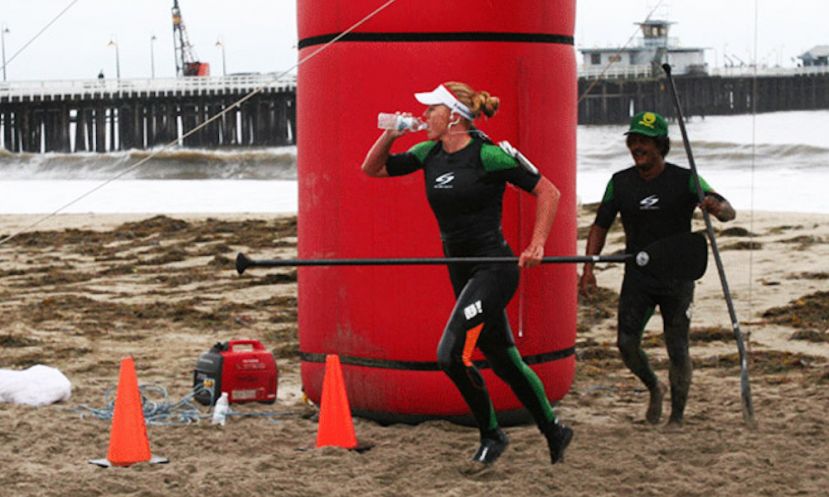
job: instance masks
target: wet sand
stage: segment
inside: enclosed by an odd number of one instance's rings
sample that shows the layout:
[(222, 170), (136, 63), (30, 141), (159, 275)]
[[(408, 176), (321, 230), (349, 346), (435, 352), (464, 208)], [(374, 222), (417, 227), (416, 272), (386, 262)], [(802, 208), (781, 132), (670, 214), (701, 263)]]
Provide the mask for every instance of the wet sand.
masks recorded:
[[(496, 465), (482, 472), (466, 462), (478, 443), (476, 430), (440, 421), (409, 425), (384, 426), (356, 418), (357, 439), (374, 447), (361, 453), (334, 448), (314, 449), (317, 408), (301, 400), (296, 329), (296, 272), (288, 267), (237, 276), (232, 263), (237, 251), (287, 257), (296, 255), (296, 218), (258, 215), (60, 215), (0, 246), (0, 368), (20, 369), (40, 363), (59, 368), (74, 384), (71, 401), (38, 408), (0, 403), (0, 494), (12, 496), (203, 496), (275, 495), (300, 496), (639, 495), (644, 496), (829, 495), (829, 432), (825, 423), (829, 394), (829, 215), (755, 213), (753, 220), (743, 213), (736, 222), (717, 226), (724, 263), (750, 353), (752, 390), (758, 428), (750, 430), (742, 420), (736, 348), (714, 263), (698, 285), (692, 332), (694, 380), (682, 430), (644, 422), (647, 393), (624, 367), (615, 348), (615, 304), (622, 270), (612, 265), (598, 267), (599, 295), (580, 304), (577, 376), (570, 392), (557, 407), (560, 417), (577, 431), (564, 464), (551, 466), (541, 435), (531, 426), (507, 428), (512, 444)], [(256, 338), (275, 354), (279, 370), (279, 401), (274, 405), (233, 405), (238, 413), (270, 416), (233, 416), (223, 428), (204, 420), (190, 425), (149, 426), (152, 452), (172, 459), (167, 465), (104, 469), (87, 464), (88, 459), (105, 457), (109, 441), (109, 423), (81, 413), (80, 406), (104, 406), (106, 390), (117, 383), (119, 359), (134, 355), (140, 383), (164, 386), (173, 401), (189, 393), (196, 359), (216, 342), (239, 337)], [(660, 378), (667, 382), (667, 366), (658, 315), (648, 325), (645, 343)], [(11, 233), (37, 219), (31, 216), (1, 216), (0, 235)], [(610, 232), (606, 254), (622, 248), (622, 232), (617, 228)], [(578, 222), (583, 236), (593, 217), (589, 208), (583, 208)]]

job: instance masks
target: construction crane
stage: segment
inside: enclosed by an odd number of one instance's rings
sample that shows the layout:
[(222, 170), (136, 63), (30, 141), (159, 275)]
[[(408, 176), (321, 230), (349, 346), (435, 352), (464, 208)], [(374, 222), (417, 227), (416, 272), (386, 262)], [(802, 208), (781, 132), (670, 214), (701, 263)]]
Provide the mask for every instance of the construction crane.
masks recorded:
[(172, 9), (173, 35), (175, 54), (176, 73), (177, 77), (188, 76), (209, 76), (209, 64), (207, 63), (198, 61), (192, 46), (189, 41), (185, 25), (182, 18), (178, 0), (174, 0), (174, 4)]

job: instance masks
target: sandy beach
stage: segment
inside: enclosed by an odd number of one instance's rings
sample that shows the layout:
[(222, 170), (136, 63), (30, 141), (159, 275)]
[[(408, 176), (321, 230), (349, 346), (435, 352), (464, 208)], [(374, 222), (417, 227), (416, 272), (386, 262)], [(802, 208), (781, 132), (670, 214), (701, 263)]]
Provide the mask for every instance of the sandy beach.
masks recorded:
[[(676, 430), (644, 423), (647, 392), (624, 367), (615, 348), (615, 304), (623, 270), (619, 266), (601, 265), (596, 274), (602, 291), (592, 300), (580, 303), (577, 376), (571, 391), (556, 408), (560, 417), (577, 431), (564, 464), (551, 466), (543, 438), (532, 425), (506, 429), (513, 443), (495, 466), (479, 472), (466, 461), (476, 449), (477, 431), (442, 421), (386, 426), (355, 418), (357, 439), (374, 447), (363, 453), (336, 448), (314, 449), (317, 407), (303, 402), (300, 389), (296, 315), (296, 272), (292, 269), (259, 270), (239, 277), (232, 268), (237, 251), (285, 258), (296, 254), (296, 218), (282, 215), (60, 215), (0, 246), (0, 368), (19, 369), (42, 363), (60, 369), (73, 383), (70, 401), (39, 408), (0, 403), (0, 495), (18, 497), (75, 496), (490, 496), (735, 496), (829, 495), (829, 432), (825, 419), (829, 394), (829, 215), (739, 212), (736, 222), (715, 225), (728, 279), (750, 354), (751, 382), (757, 427), (749, 428), (742, 420), (737, 350), (713, 258), (703, 279), (698, 282), (691, 334), (695, 371), (684, 428)], [(196, 359), (216, 342), (241, 337), (259, 339), (274, 354), (279, 370), (279, 393), (276, 405), (238, 405), (225, 427), (211, 425), (206, 418), (195, 424), (148, 427), (152, 453), (170, 458), (170, 464), (101, 469), (86, 461), (106, 456), (110, 424), (91, 415), (82, 406), (104, 407), (106, 391), (117, 383), (119, 360), (134, 355), (140, 383), (164, 386), (173, 402), (189, 393)], [(661, 379), (667, 382), (667, 368), (658, 315), (648, 325), (645, 343)], [(0, 238), (34, 222), (37, 216), (0, 215)], [(580, 253), (594, 213), (588, 205), (579, 210)], [(605, 254), (622, 249), (623, 237), (618, 221), (609, 236)]]

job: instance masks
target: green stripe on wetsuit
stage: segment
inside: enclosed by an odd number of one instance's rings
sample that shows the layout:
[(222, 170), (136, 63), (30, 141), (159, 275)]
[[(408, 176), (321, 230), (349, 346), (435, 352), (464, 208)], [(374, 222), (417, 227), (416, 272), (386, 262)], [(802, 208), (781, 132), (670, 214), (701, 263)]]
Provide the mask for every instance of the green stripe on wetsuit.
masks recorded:
[[(486, 171), (491, 172), (507, 170), (518, 167), (518, 162), (499, 147), (491, 144), (486, 143), (481, 146), (480, 156), (483, 167)], [(428, 155), (437, 144), (439, 142), (431, 141), (427, 141), (416, 144), (407, 151), (414, 155), (422, 165)]]
[(542, 410), (548, 422), (552, 422), (556, 419), (551, 405), (547, 397), (543, 384), (536, 374), (523, 360), (516, 346), (512, 346), (506, 351), (510, 359), (526, 378), (531, 386), (534, 393), (538, 399)]

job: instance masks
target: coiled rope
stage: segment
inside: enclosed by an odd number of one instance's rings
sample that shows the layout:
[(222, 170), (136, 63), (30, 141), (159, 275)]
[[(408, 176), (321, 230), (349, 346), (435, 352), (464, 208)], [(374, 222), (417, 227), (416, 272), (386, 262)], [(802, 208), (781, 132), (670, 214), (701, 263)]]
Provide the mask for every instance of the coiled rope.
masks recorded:
[[(202, 386), (196, 387), (177, 401), (172, 401), (166, 389), (159, 385), (150, 384), (139, 386), (143, 415), (147, 425), (160, 426), (176, 426), (193, 424), (212, 417), (210, 408), (200, 407), (194, 402), (195, 396), (203, 392), (213, 392)], [(104, 393), (103, 407), (94, 407), (84, 404), (68, 409), (79, 414), (82, 420), (88, 417), (111, 422), (114, 411), (116, 386), (111, 386)], [(268, 418), (271, 423), (279, 423), (278, 418), (287, 417), (294, 414), (287, 412), (243, 412), (231, 410), (227, 412), (226, 417), (257, 417)]]

